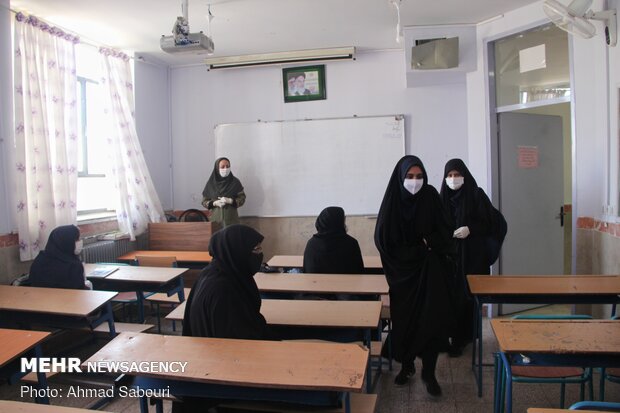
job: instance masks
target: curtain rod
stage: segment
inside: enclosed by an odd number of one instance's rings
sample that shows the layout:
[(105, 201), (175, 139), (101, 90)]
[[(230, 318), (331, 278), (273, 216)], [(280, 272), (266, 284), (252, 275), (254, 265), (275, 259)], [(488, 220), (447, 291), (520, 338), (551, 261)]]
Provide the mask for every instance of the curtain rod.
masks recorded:
[[(97, 48), (106, 48), (114, 50), (118, 50), (118, 49), (102, 43), (93, 40), (83, 36), (80, 34), (66, 28), (62, 26), (48, 21), (37, 16), (36, 16), (39, 20), (43, 21), (48, 24), (59, 28), (66, 32), (75, 36), (79, 37), (80, 43), (85, 45)], [(8, 9), (12, 13), (15, 15), (20, 12), (26, 14), (25, 12), (13, 9), (9, 7), (2, 6), (2, 8)], [(134, 56), (128, 56), (132, 59), (134, 59)]]

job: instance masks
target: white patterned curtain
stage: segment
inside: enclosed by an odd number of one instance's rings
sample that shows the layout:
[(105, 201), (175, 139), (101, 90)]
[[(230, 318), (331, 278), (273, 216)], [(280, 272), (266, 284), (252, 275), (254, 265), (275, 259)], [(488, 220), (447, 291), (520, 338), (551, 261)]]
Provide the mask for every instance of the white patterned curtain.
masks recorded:
[(49, 233), (57, 226), (76, 223), (78, 142), (77, 103), (77, 93), (74, 46), (79, 39), (45, 23), (32, 16), (27, 16), (19, 12), (16, 16), (14, 41), (15, 49), (14, 69), (15, 133), (16, 203), (20, 250), (20, 258), (24, 261), (32, 259), (45, 247)]
[(137, 135), (134, 117), (134, 97), (133, 84), (128, 56), (122, 53), (102, 48), (100, 52), (102, 67), (102, 74), (101, 84), (104, 90), (105, 124), (108, 128), (105, 132), (105, 136), (109, 145), (111, 175), (119, 196), (116, 211), (120, 230), (129, 233), (132, 240), (138, 235), (146, 231), (150, 222), (157, 222), (166, 221), (163, 209), (150, 177)]

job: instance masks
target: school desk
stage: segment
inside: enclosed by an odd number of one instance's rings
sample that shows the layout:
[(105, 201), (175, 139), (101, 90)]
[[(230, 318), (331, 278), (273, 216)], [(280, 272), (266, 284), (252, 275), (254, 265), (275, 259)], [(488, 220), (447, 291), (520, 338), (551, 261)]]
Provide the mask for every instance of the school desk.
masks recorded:
[[(380, 314), (382, 305), (380, 301), (342, 301), (320, 300), (291, 300), (263, 299), (261, 307), (261, 312), (269, 325), (303, 327), (319, 327), (359, 329), (367, 330), (368, 338), (372, 329), (376, 329), (379, 323)], [(167, 319), (178, 321), (182, 321), (186, 302), (183, 302), (167, 315)]]
[[(540, 275), (536, 276), (512, 275), (491, 276), (487, 275), (467, 275), (470, 292), (475, 298), (472, 362), (478, 385), (478, 396), (482, 397), (482, 357), (483, 351), (482, 338), (482, 306), (487, 303), (510, 304), (612, 304), (620, 302), (620, 276), (614, 275)], [(478, 356), (476, 362), (476, 352)]]
[(29, 325), (33, 324), (65, 328), (75, 328), (88, 327), (93, 329), (104, 322), (108, 323), (110, 336), (114, 337), (116, 333), (110, 300), (117, 295), (118, 292), (29, 287), (0, 285), (0, 319), (8, 320)]
[(29, 403), (14, 401), (0, 400), (0, 413), (92, 413), (92, 410), (62, 406), (44, 405)]
[(144, 292), (162, 292), (170, 296), (177, 294), (180, 302), (185, 300), (184, 289), (184, 283), (182, 274), (186, 272), (188, 268), (166, 267), (120, 266), (119, 265), (117, 270), (102, 278), (88, 276), (96, 268), (106, 267), (106, 265), (96, 264), (85, 264), (85, 272), (88, 278), (93, 284), (94, 290), (102, 290), (122, 292), (135, 292), (138, 306), (138, 319), (141, 324), (144, 320)]
[(136, 256), (155, 256), (159, 257), (163, 256), (168, 257), (172, 256), (176, 257), (177, 262), (180, 267), (184, 267), (196, 269), (197, 268), (201, 269), (210, 262), (212, 258), (208, 252), (209, 251), (190, 251), (168, 250), (137, 250), (128, 253), (121, 256), (117, 257), (117, 261), (132, 264), (134, 264), (136, 260)]
[(300, 293), (343, 294), (372, 295), (380, 295), (387, 294), (389, 290), (387, 282), (384, 275), (357, 274), (312, 274), (308, 273), (294, 274), (270, 273), (257, 273), (254, 277), (260, 291), (265, 292), (292, 293), (296, 292)]
[[(620, 367), (620, 321), (616, 320), (529, 320), (493, 319), (491, 325), (499, 344), (500, 352), (496, 367), (495, 378), (495, 409), (499, 412), (500, 386), (501, 376), (504, 370), (510, 370), (510, 366), (518, 365), (523, 366), (539, 366), (606, 367)], [(506, 387), (507, 413), (511, 413), (511, 392), (510, 377), (508, 373)]]
[[(327, 403), (326, 396), (334, 392), (343, 393), (345, 412), (350, 413), (349, 392), (361, 392), (368, 360), (368, 350), (356, 344), (245, 340), (174, 336), (147, 334), (122, 333), (85, 362), (110, 361), (143, 362), (181, 361), (188, 363), (184, 372), (172, 372), (128, 373), (126, 384), (143, 389), (170, 389), (170, 394), (177, 396), (192, 396), (244, 400), (280, 401), (302, 404), (323, 405)], [(140, 401), (141, 413), (148, 412), (147, 398), (143, 397)]]
[[(28, 373), (21, 370), (20, 356), (31, 358), (38, 358), (43, 357), (40, 344), (52, 333), (26, 330), (6, 329), (0, 329), (0, 343), (3, 343), (0, 347), (0, 377), (4, 377), (8, 379), (9, 383), (14, 383)], [(36, 374), (38, 380), (37, 385), (37, 389), (44, 389), (48, 386), (45, 374), (40, 372)], [(36, 397), (37, 403), (49, 403), (49, 397)], [(0, 413), (2, 409), (0, 406)]]
[[(287, 269), (298, 268), (303, 268), (303, 256), (299, 255), (274, 255), (267, 263), (270, 267)], [(383, 272), (382, 264), (379, 256), (362, 256), (363, 260), (364, 268), (373, 272), (378, 271)]]
[[(364, 344), (370, 348), (372, 330), (378, 329), (382, 305), (380, 301), (340, 301), (318, 300), (280, 300), (264, 299), (261, 306), (261, 314), (265, 317), (267, 324), (277, 326), (312, 328), (327, 328), (344, 331), (357, 330), (362, 330), (364, 334)], [(182, 321), (185, 309), (185, 302), (183, 302), (165, 317), (174, 321)], [(373, 386), (369, 378), (367, 386), (368, 390)], [(371, 366), (369, 362), (368, 367), (369, 377)]]

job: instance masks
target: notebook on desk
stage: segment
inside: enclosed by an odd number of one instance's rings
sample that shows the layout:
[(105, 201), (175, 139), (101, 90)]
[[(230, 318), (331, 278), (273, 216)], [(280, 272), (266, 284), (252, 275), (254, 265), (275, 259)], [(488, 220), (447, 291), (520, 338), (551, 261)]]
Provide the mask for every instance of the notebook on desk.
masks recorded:
[(117, 266), (99, 266), (101, 267), (97, 267), (88, 273), (87, 276), (89, 278), (104, 278), (116, 271), (117, 271), (119, 267)]

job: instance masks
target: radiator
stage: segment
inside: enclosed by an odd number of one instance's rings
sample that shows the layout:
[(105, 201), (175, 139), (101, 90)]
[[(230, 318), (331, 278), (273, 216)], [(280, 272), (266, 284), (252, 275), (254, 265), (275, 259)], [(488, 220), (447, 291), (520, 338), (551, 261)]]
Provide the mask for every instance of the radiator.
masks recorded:
[(85, 245), (80, 255), (84, 263), (111, 262), (109, 263), (116, 262), (117, 257), (125, 254), (135, 249), (132, 243), (127, 239), (121, 239), (117, 240), (96, 241)]

